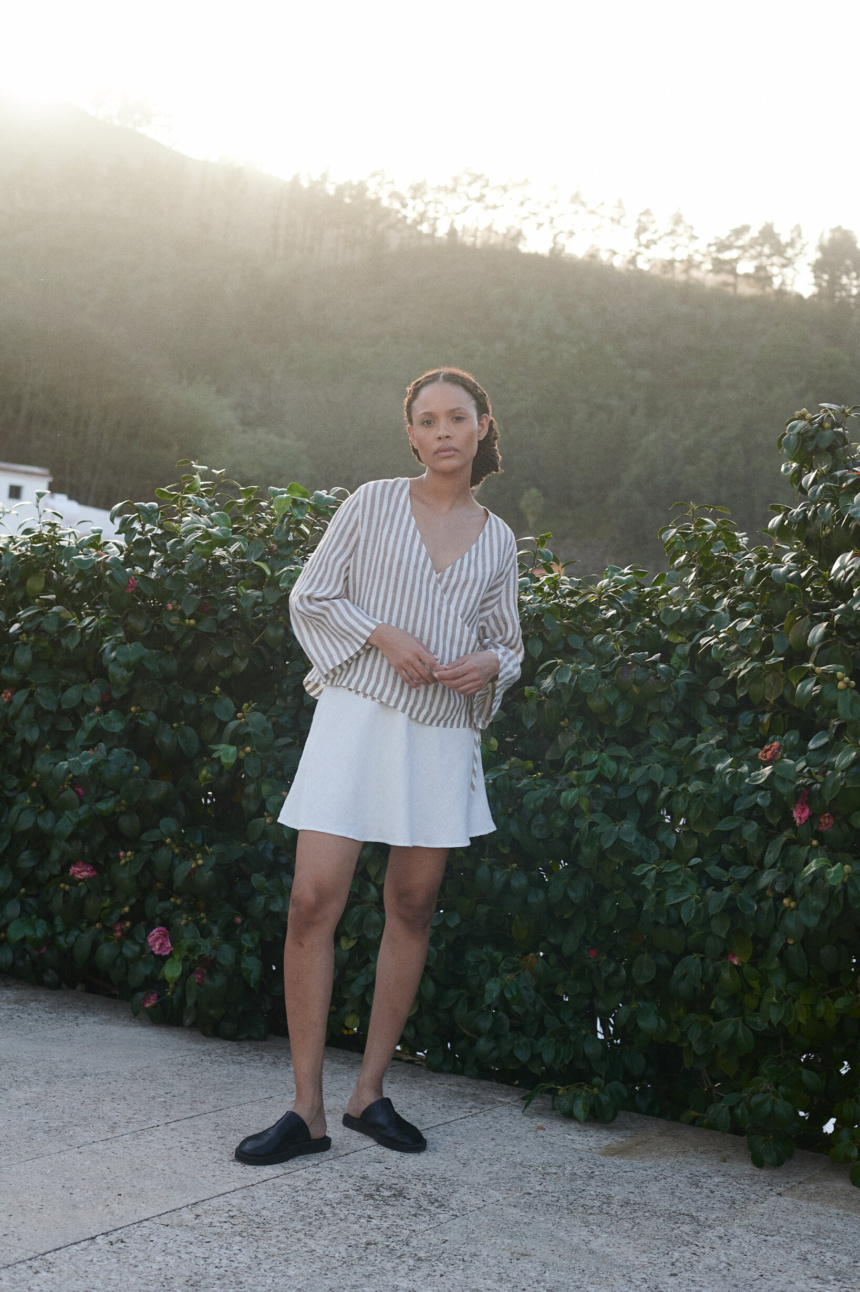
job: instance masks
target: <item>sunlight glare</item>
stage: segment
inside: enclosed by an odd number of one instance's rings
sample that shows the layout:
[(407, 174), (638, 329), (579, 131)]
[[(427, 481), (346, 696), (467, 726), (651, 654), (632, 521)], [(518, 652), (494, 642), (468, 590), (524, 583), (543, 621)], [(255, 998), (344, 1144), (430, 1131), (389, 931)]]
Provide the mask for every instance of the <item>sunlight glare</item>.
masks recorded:
[[(817, 176), (839, 171), (852, 151), (849, 114), (835, 109), (829, 96), (791, 93), (792, 70), (804, 65), (809, 47), (808, 18), (798, 4), (763, 0), (754, 7), (736, 0), (690, 6), (677, 0), (659, 0), (646, 8), (627, 0), (611, 7), (537, 0), (513, 23), (500, 22), (498, 8), (484, 0), (440, 0), (429, 14), (385, 0), (358, 6), (338, 0), (320, 8), (253, 0), (208, 5), (196, 0), (153, 0), (143, 9), (110, 0), (32, 0), (7, 14), (0, 58), (0, 84), (33, 101), (62, 98), (85, 105), (106, 85), (145, 95), (172, 120), (177, 147), (197, 157), (256, 158), (262, 168), (280, 175), (324, 172), (355, 179), (383, 169), (400, 183), (423, 177), (438, 182), (470, 166), (498, 180), (522, 177), (538, 187), (582, 188), (593, 200), (622, 197), (631, 211), (649, 206), (662, 217), (680, 207), (689, 220), (706, 228), (772, 219), (786, 228), (799, 220), (815, 227), (853, 219), (853, 201), (844, 184), (829, 188), (825, 212), (816, 191)], [(860, 26), (860, 10), (826, 4), (815, 15), (819, 46), (846, 49)]]

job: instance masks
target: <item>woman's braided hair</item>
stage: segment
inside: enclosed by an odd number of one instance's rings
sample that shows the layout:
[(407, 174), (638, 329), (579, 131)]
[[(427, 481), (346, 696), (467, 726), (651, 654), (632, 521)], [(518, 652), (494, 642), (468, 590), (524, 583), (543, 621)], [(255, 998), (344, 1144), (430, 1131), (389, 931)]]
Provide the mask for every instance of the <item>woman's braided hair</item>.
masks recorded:
[[(404, 404), (404, 412), (407, 425), (412, 426), (412, 408), (420, 392), (428, 385), (444, 382), (460, 386), (474, 401), (478, 416), (489, 415), (489, 424), (487, 432), (478, 443), (476, 455), (472, 464), (470, 488), (477, 487), (488, 475), (502, 472), (500, 453), (498, 449), (499, 432), (493, 416), (489, 397), (474, 377), (462, 370), (455, 368), (443, 368), (426, 372), (409, 386)], [(414, 457), (421, 461), (418, 451), (411, 445)]]

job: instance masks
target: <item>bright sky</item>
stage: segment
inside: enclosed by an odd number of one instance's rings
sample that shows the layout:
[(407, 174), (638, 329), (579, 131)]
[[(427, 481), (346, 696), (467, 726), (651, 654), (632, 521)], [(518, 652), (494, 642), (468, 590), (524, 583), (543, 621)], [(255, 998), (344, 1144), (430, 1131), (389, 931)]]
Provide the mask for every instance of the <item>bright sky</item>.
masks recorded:
[(839, 223), (860, 231), (852, 76), (860, 28), (858, 0), (649, 0), (536, 0), (513, 6), (501, 0), (442, 0), (431, 5), (389, 0), (300, 0), (36, 0), (4, 1), (0, 52), (0, 85), (36, 98), (61, 97), (82, 103), (91, 91), (111, 85), (146, 94), (172, 118), (176, 145), (192, 155), (250, 160), (279, 175), (330, 170), (336, 178), (359, 178), (381, 168), (398, 180), (443, 179), (468, 166), (498, 179), (528, 179), (537, 187), (581, 188), (590, 201), (623, 199), (631, 210), (650, 206), (662, 217), (679, 207), (702, 235), (772, 218), (782, 231), (799, 222), (809, 238)]

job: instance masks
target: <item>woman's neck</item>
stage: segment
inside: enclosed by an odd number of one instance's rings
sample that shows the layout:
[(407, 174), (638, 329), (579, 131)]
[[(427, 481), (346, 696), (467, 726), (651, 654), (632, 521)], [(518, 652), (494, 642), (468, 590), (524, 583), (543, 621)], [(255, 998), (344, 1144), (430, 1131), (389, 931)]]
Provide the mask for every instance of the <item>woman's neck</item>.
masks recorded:
[(426, 470), (424, 475), (413, 479), (410, 488), (418, 493), (425, 502), (441, 510), (453, 510), (460, 507), (478, 506), (472, 495), (470, 486), (471, 464), (469, 464), (468, 475), (466, 471), (448, 474), (442, 474)]

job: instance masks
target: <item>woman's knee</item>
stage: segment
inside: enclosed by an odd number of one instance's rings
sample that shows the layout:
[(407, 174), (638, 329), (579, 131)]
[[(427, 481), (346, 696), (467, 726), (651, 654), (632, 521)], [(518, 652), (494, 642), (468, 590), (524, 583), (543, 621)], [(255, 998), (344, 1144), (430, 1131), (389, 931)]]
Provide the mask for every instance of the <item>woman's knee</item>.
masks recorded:
[(430, 891), (419, 889), (390, 890), (385, 892), (385, 906), (386, 920), (395, 920), (413, 934), (422, 935), (429, 931), (436, 906), (437, 890)]
[(329, 930), (333, 931), (340, 917), (339, 903), (336, 895), (328, 891), (325, 887), (314, 884), (295, 884), (290, 897), (288, 916), (288, 934), (301, 938), (312, 933)]

